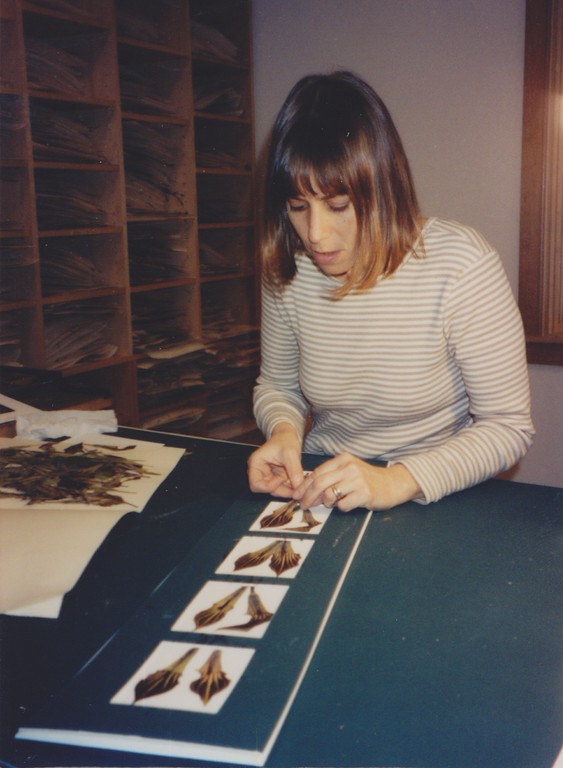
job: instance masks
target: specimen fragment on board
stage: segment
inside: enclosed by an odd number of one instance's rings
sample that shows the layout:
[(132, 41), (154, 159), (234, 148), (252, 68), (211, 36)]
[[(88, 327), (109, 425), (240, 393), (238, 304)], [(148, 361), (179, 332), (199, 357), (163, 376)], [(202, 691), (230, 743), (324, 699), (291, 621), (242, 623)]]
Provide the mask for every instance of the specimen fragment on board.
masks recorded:
[(284, 504), (265, 517), (260, 522), (260, 527), (263, 528), (278, 527), (283, 526), (290, 522), (299, 508), (299, 502), (292, 500)]
[(268, 559), (275, 551), (278, 547), (280, 542), (275, 541), (258, 550), (253, 551), (240, 556), (235, 562), (234, 569), (239, 570), (260, 565)]
[(212, 604), (209, 608), (203, 610), (196, 614), (194, 618), (196, 628), (208, 626), (224, 618), (227, 613), (235, 606), (238, 600), (247, 587), (243, 586), (221, 599)]
[(177, 685), (184, 670), (189, 661), (197, 652), (197, 648), (191, 648), (184, 654), (174, 662), (160, 670), (152, 673), (137, 683), (135, 687), (135, 702), (153, 696), (164, 693), (172, 689)]
[(302, 525), (300, 526), (288, 529), (292, 531), (309, 532), (313, 528), (321, 524), (320, 521), (316, 520), (311, 510), (309, 509), (302, 509)]
[(222, 668), (221, 661), (221, 650), (215, 650), (201, 668), (199, 669), (200, 675), (199, 679), (191, 683), (190, 688), (193, 692), (199, 695), (204, 704), (207, 704), (210, 699), (217, 693), (225, 689), (230, 684), (230, 680), (226, 675)]
[(251, 617), (246, 623), (224, 628), (231, 630), (249, 630), (255, 626), (259, 625), (268, 621), (272, 618), (273, 614), (266, 609), (260, 597), (255, 591), (255, 587), (251, 587), (250, 594), (248, 600), (248, 607), (247, 614)]
[(302, 556), (294, 551), (291, 541), (287, 539), (282, 541), (278, 542), (278, 546), (272, 555), (269, 566), (278, 576), (285, 571), (295, 567), (299, 562)]

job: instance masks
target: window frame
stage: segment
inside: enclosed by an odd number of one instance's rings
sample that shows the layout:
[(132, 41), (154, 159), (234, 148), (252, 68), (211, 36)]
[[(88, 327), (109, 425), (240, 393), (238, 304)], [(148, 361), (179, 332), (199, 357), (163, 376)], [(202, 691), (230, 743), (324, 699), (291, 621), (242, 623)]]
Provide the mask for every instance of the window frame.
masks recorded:
[(563, 301), (561, 295), (563, 280), (563, 241), (560, 222), (563, 217), (563, 191), (560, 186), (563, 175), (563, 114), (554, 121), (551, 113), (553, 97), (550, 93), (550, 87), (559, 89), (555, 109), (561, 110), (563, 75), (558, 74), (554, 83), (554, 72), (560, 73), (563, 66), (563, 0), (526, 0), (526, 15), (521, 194), (519, 288), (519, 303), (525, 327), (528, 361), (532, 363), (563, 365)]

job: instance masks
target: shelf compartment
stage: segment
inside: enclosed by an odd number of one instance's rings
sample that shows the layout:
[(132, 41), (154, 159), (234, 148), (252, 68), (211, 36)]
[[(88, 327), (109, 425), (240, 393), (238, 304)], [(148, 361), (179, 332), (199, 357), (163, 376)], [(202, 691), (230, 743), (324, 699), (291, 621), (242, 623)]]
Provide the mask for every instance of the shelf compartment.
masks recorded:
[(98, 234), (98, 235), (40, 238), (39, 243), (40, 265), (42, 291), (44, 296), (53, 296), (81, 291), (92, 291), (113, 288), (126, 288), (126, 276), (122, 270), (123, 254), (123, 240), (121, 234)]
[(191, 0), (190, 5), (192, 45), (192, 55), (196, 58), (203, 58), (226, 64), (248, 66), (250, 46), (248, 18), (249, 8), (247, 0), (227, 0), (210, 3), (205, 0)]
[(41, 363), (38, 341), (41, 337), (41, 319), (36, 306), (23, 309), (0, 312), (0, 365), (20, 366), (25, 365), (38, 367)]
[(76, 302), (63, 302), (44, 306), (45, 347), (46, 367), (56, 369), (66, 369), (94, 361), (109, 360), (130, 353), (127, 337), (126, 311), (123, 300), (112, 297)]
[(104, 164), (117, 164), (120, 158), (121, 140), (118, 121), (114, 108), (110, 107), (92, 106), (63, 102), (46, 101), (41, 99), (31, 99), (30, 104), (31, 124), (34, 162)]
[(255, 255), (254, 232), (253, 227), (234, 227), (219, 229), (204, 229), (199, 232), (199, 253), (200, 271), (202, 278), (220, 277), (231, 274), (252, 274), (255, 269)]
[(202, 310), (202, 328), (203, 338), (214, 343), (223, 338), (227, 338), (229, 345), (233, 342), (229, 337), (246, 334), (255, 330), (257, 326), (257, 314), (254, 279), (250, 278), (239, 278), (201, 284)]
[(36, 249), (30, 240), (17, 238), (1, 238), (0, 243), (0, 302), (4, 303), (32, 301), (38, 298), (37, 266), (38, 260)]
[(197, 191), (199, 218), (200, 224), (224, 223), (233, 223), (254, 220), (254, 208), (252, 191), (253, 185), (251, 176), (205, 175), (198, 175), (197, 182)]
[(198, 293), (194, 285), (172, 287), (132, 294), (131, 299), (134, 353), (142, 359), (155, 360), (165, 359), (170, 355), (172, 360), (190, 352), (194, 345), (199, 348), (200, 327), (199, 320), (200, 307)]
[(193, 221), (155, 221), (151, 222), (128, 222), (128, 246), (130, 279), (133, 286), (147, 285), (165, 281), (188, 278), (196, 278), (198, 272), (195, 225)]
[(192, 434), (203, 434), (203, 430), (206, 426), (206, 401), (203, 384), (197, 362), (192, 366), (189, 362), (177, 362), (172, 365), (164, 363), (149, 369), (138, 369), (138, 381), (140, 416), (140, 425), (145, 428), (156, 428), (179, 432), (186, 431)]
[(141, 42), (165, 46), (182, 53), (186, 53), (187, 24), (186, 3), (181, 0), (161, 0), (157, 3), (152, 0), (116, 0), (116, 11), (117, 35)]
[(193, 73), (194, 108), (197, 113), (205, 113), (209, 115), (224, 116), (249, 120), (251, 115), (250, 104), (250, 91), (248, 74), (244, 71), (227, 69), (222, 65), (214, 63), (193, 60)]
[(24, 110), (24, 104), (21, 96), (4, 94), (0, 94), (0, 163), (8, 160), (13, 163), (26, 164), (26, 127), (27, 123)]
[(31, 223), (27, 214), (30, 205), (29, 186), (26, 172), (20, 168), (13, 168), (5, 166), (0, 166), (0, 229), (13, 233), (23, 234), (29, 230)]
[(207, 118), (197, 118), (195, 124), (195, 136), (196, 162), (198, 169), (218, 169), (251, 172), (253, 165), (253, 147), (251, 127), (245, 123), (224, 122)]
[(245, 433), (251, 432), (257, 429), (253, 414), (252, 403), (252, 396), (254, 380), (239, 379), (229, 380), (229, 387), (211, 396), (208, 400), (208, 436), (213, 439), (232, 440)]
[(190, 126), (160, 122), (156, 123), (128, 120), (123, 120), (123, 136), (127, 207), (128, 213), (132, 215), (171, 215), (187, 216), (195, 213), (195, 190), (192, 178), (182, 170), (187, 166), (193, 167), (193, 139)]
[(142, 115), (156, 115), (173, 117), (188, 120), (190, 112), (191, 85), (189, 64), (187, 58), (141, 48), (120, 42), (118, 47), (119, 55), (119, 70), (122, 108), (124, 112), (134, 113)]
[(121, 199), (117, 173), (112, 171), (96, 170), (94, 166), (91, 171), (79, 171), (59, 169), (35, 169), (37, 217), (40, 230), (75, 230), (119, 226), (122, 219)]
[(115, 100), (118, 94), (111, 37), (109, 30), (58, 19), (42, 14), (24, 13), (24, 34), (26, 41), (26, 56), (28, 81), (31, 92), (91, 102)]

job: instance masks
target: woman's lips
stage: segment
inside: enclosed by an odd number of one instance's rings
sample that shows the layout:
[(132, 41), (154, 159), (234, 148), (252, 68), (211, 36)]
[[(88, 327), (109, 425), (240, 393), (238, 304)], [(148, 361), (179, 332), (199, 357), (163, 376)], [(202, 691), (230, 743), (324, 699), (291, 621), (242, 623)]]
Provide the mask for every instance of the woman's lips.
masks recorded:
[(313, 257), (318, 264), (329, 265), (334, 263), (338, 258), (340, 251), (321, 252), (312, 250)]

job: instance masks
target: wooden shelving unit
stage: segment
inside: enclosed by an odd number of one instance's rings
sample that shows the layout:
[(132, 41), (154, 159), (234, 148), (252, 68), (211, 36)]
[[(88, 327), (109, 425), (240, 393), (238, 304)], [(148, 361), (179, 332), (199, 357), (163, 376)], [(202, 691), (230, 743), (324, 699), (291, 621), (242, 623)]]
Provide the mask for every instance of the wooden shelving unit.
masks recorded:
[(0, 364), (56, 371), (77, 386), (106, 392), (122, 424), (234, 439), (253, 428), (250, 393), (257, 372), (258, 358), (255, 195), (250, 0), (44, 0), (0, 0)]

